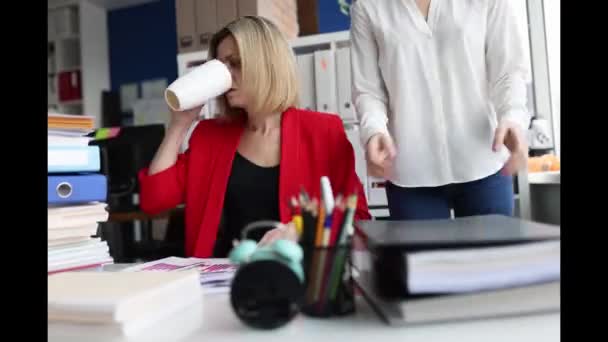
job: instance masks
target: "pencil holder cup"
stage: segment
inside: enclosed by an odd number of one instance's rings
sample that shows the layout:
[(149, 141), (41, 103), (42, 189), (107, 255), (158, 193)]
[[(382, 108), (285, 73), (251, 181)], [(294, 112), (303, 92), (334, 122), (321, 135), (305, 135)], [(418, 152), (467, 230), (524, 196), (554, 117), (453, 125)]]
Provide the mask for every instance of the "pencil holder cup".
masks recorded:
[(342, 245), (340, 246), (304, 248), (304, 258), (303, 263), (305, 274), (305, 286), (306, 288), (301, 310), (305, 315), (313, 317), (321, 317), (344, 316), (355, 312), (354, 293), (354, 285), (352, 280), (351, 267), (351, 252), (350, 245)]
[[(268, 246), (258, 246), (254, 240), (243, 240), (230, 253), (229, 258), (233, 262), (240, 265), (232, 281), (230, 296), (232, 308), (238, 318), (248, 326), (261, 329), (272, 329), (280, 327), (292, 320), (300, 310), (300, 306), (304, 293), (304, 272), (302, 267), (303, 251), (297, 243), (287, 240), (278, 240)], [(245, 234), (251, 229), (244, 229)]]

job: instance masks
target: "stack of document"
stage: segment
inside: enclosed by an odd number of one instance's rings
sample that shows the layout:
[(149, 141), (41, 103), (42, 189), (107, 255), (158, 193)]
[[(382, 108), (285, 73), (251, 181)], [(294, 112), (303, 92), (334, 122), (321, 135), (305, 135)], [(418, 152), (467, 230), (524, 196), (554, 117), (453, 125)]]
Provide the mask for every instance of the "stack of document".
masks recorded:
[(509, 316), (560, 311), (560, 267), (559, 263), (560, 241), (548, 241), (514, 246), (442, 251), (419, 252), (404, 256), (407, 260), (407, 285), (410, 293), (407, 298), (399, 301), (391, 300), (378, 295), (373, 286), (370, 273), (364, 271), (356, 280), (366, 296), (390, 324), (411, 324), (483, 318), (488, 317)]
[(407, 285), (411, 295), (409, 299), (400, 304), (401, 311), (409, 322), (422, 322), (495, 316), (502, 316), (559, 311), (560, 305), (560, 240), (555, 241), (545, 241), (509, 246), (492, 247), (457, 250), (442, 250), (413, 253), (405, 256), (408, 269)]
[(130, 272), (153, 271), (161, 272), (184, 271), (195, 269), (200, 275), (199, 280), (205, 294), (222, 293), (228, 293), (230, 290), (231, 282), (236, 272), (238, 266), (231, 263), (227, 258), (208, 258), (210, 259), (194, 258), (169, 257), (145, 263), (124, 269), (123, 272)]
[(172, 317), (179, 317), (182, 321), (188, 318), (181, 313), (192, 308), (200, 310), (202, 306), (202, 291), (199, 284), (199, 274), (193, 270), (186, 272), (66, 272), (48, 277), (48, 310), (49, 332), (56, 330), (81, 330), (91, 332), (111, 332), (118, 335), (135, 336), (156, 325), (161, 325)]
[(100, 173), (100, 151), (98, 146), (88, 146), (90, 139), (87, 135), (93, 130), (94, 118), (89, 116), (48, 113), (48, 182), (47, 186), (48, 196), (48, 273), (54, 273), (79, 268), (92, 267), (112, 262), (106, 242), (93, 237), (97, 235), (99, 222), (104, 222), (109, 218), (106, 209), (107, 191), (107, 181), (105, 175)]
[(407, 286), (411, 294), (432, 294), (437, 293), (452, 294), (494, 290), (532, 285), (560, 280), (560, 240), (527, 243), (510, 246), (503, 246), (449, 250), (438, 250), (407, 253), (404, 257), (407, 263)]
[(89, 203), (70, 206), (49, 206), (48, 211), (48, 273), (52, 273), (83, 268), (93, 267), (114, 262), (109, 252), (109, 248), (106, 241), (102, 241), (98, 238), (91, 238), (97, 234), (98, 222), (106, 221), (108, 217), (105, 203)]
[(559, 227), (502, 216), (490, 215), (486, 216), (459, 218), (449, 220), (364, 222), (359, 224), (360, 228), (357, 238), (368, 238), (361, 257), (369, 258), (368, 267), (361, 261), (355, 267), (358, 273), (354, 279), (364, 294), (385, 320), (391, 324), (413, 324), (556, 312), (560, 311), (560, 257), (561, 245)]
[(84, 131), (82, 132), (92, 131), (94, 128), (94, 117), (90, 116), (82, 115), (77, 115), (54, 113), (48, 113), (48, 128), (52, 130), (69, 131)]

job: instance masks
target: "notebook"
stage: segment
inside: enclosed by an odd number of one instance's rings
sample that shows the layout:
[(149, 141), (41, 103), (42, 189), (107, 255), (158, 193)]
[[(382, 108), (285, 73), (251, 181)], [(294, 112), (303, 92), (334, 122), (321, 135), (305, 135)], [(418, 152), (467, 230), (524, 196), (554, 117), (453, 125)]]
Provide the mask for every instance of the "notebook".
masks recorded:
[(201, 294), (198, 271), (186, 271), (182, 272), (69, 272), (48, 276), (48, 321), (97, 323), (102, 324), (122, 323), (137, 319), (146, 315), (159, 314), (177, 303), (183, 306), (197, 299)]
[(560, 240), (537, 242), (507, 246), (450, 250), (435, 250), (405, 254), (408, 272), (407, 283), (410, 293), (461, 293), (513, 287), (550, 281), (560, 281)]
[(69, 246), (64, 248), (58, 247), (49, 248), (47, 257), (49, 266), (54, 263), (69, 262), (90, 257), (109, 257), (109, 247), (106, 241), (99, 241), (74, 247)]
[(65, 228), (54, 228), (48, 230), (47, 235), (48, 240), (55, 240), (72, 238), (83, 237), (90, 237), (97, 234), (99, 224), (94, 222), (84, 225)]
[[(386, 221), (358, 221), (356, 239), (371, 262), (379, 291), (386, 297), (407, 298), (415, 294), (461, 293), (521, 286), (550, 281), (560, 281), (560, 227), (499, 215), (488, 215), (439, 220)], [(363, 269), (356, 262), (355, 268)]]
[(187, 336), (200, 327), (201, 322), (204, 318), (204, 304), (203, 295), (196, 298), (191, 298), (185, 303), (175, 302), (163, 311), (150, 313), (124, 323), (108, 324), (54, 322), (48, 321), (48, 333), (49, 339), (70, 341), (74, 340), (80, 341), (83, 336), (87, 336), (87, 341), (124, 341), (124, 336), (130, 341), (178, 341)]
[(94, 138), (83, 136), (66, 136), (55, 134), (49, 134), (47, 142), (48, 146), (88, 146), (93, 139)]
[(92, 236), (75, 236), (77, 237), (72, 237), (53, 239), (49, 238), (48, 241), (48, 248), (60, 247), (67, 244), (70, 244), (86, 242), (92, 240)]
[(425, 296), (403, 300), (389, 300), (382, 297), (374, 290), (371, 276), (367, 270), (357, 274), (354, 281), (372, 307), (387, 324), (394, 325), (403, 325), (422, 324), (481, 319), (551, 313), (560, 311), (560, 281), (549, 282), (532, 285), (492, 291), (485, 291), (473, 293)]
[(94, 129), (95, 119), (93, 116), (79, 115), (68, 114), (52, 113), (48, 113), (48, 117), (47, 124), (49, 129), (63, 129), (86, 130)]
[(47, 269), (47, 274), (50, 275), (55, 274), (61, 272), (65, 272), (86, 269), (91, 269), (99, 267), (104, 265), (111, 264), (114, 262), (113, 258), (108, 255), (97, 255), (81, 258), (76, 260), (64, 261), (53, 263), (49, 262)]
[(97, 146), (75, 145), (48, 145), (47, 166), (48, 173), (64, 173), (87, 172), (96, 172), (100, 171), (101, 156), (100, 148)]
[(66, 206), (62, 207), (48, 207), (48, 228), (53, 229), (75, 227), (94, 224), (107, 221), (109, 213), (106, 209), (107, 205), (104, 203), (93, 203), (93, 204)]
[(232, 263), (226, 258), (194, 258), (168, 257), (134, 266), (121, 270), (124, 272), (139, 272), (143, 271), (162, 272), (185, 271), (194, 269), (200, 273), (200, 283), (205, 294), (229, 293), (230, 289), (231, 283), (238, 267), (238, 265)]

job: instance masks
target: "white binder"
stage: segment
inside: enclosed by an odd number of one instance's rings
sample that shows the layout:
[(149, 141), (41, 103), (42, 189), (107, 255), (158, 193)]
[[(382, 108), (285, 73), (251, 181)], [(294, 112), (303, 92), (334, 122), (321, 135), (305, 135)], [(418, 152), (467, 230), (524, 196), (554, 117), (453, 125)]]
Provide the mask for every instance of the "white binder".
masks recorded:
[(387, 206), (388, 204), (385, 186), (386, 184), (386, 180), (378, 178), (372, 176), (368, 176), (368, 206)]
[(315, 97), (315, 82), (314, 59), (314, 55), (311, 53), (307, 54), (302, 54), (297, 56), (296, 58), (298, 66), (298, 73), (300, 85), (300, 103), (299, 107), (303, 109), (313, 110), (317, 109)]
[(338, 114), (338, 110), (337, 105), (336, 86), (335, 57), (333, 51), (329, 50), (320, 50), (314, 52), (315, 68), (315, 89), (317, 110), (321, 112)]
[(348, 139), (353, 147), (355, 159), (355, 170), (363, 186), (366, 198), (369, 200), (368, 191), (368, 183), (367, 166), (365, 156), (365, 152), (362, 146), (360, 141), (359, 130), (357, 126), (346, 127), (345, 131)]
[(338, 112), (341, 116), (344, 122), (357, 122), (357, 120), (351, 98), (351, 82), (350, 51), (350, 47), (344, 47), (336, 50), (336, 60), (338, 103)]

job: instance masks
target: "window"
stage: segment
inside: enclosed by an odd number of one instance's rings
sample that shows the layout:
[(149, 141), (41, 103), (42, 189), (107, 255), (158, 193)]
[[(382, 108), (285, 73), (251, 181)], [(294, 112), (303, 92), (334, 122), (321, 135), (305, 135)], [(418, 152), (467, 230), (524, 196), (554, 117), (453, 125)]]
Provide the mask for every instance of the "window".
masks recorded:
[(547, 51), (547, 55), (549, 74), (549, 85), (551, 97), (552, 116), (553, 124), (553, 131), (555, 144), (556, 154), (560, 156), (560, 117), (561, 113), (560, 102), (560, 7), (560, 0), (543, 1), (543, 6), (545, 21), (545, 32)]
[(560, 137), (559, 133), (560, 123), (560, 108), (559, 104), (560, 98), (560, 76), (559, 72), (560, 64), (560, 48), (559, 44), (560, 34), (559, 28), (560, 22), (560, 0), (517, 0), (526, 3), (528, 18), (531, 63), (533, 74), (532, 92), (534, 100), (532, 113), (538, 118), (545, 119), (548, 124), (546, 134), (551, 135), (553, 151), (559, 156), (560, 150)]

